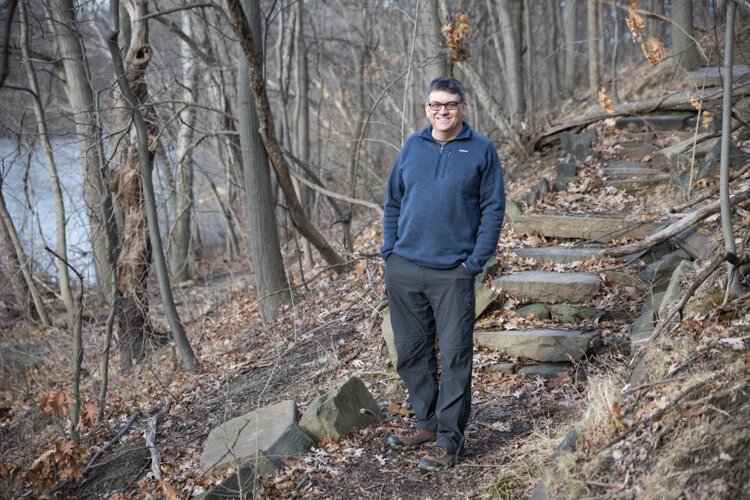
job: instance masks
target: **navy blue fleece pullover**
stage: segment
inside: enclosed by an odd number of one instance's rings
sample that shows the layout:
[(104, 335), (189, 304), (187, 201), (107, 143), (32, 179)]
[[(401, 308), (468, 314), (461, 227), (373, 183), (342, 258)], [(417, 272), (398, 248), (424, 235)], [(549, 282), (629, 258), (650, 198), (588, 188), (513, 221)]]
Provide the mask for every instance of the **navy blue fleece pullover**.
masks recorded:
[(394, 164), (388, 182), (384, 216), (384, 243), (380, 251), (384, 260), (394, 253), (420, 266), (437, 269), (452, 269), (463, 263), (471, 273), (478, 274), (486, 262), (495, 252), (504, 217), (505, 199), (502, 168), (495, 147), (489, 139), (473, 131), (465, 122), (462, 130), (457, 137), (443, 146), (433, 139), (430, 126), (408, 138)]

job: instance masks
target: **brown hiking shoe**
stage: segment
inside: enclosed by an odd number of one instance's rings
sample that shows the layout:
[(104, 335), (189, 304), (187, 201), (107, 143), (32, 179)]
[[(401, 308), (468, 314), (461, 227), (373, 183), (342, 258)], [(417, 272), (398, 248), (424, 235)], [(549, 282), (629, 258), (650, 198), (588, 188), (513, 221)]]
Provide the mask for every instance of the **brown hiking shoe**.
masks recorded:
[(448, 449), (441, 447), (435, 447), (434, 451), (430, 452), (421, 459), (418, 466), (421, 469), (429, 471), (435, 471), (455, 466), (459, 452), (451, 453)]
[(436, 433), (421, 429), (403, 431), (390, 435), (387, 440), (388, 445), (394, 448), (404, 450), (413, 449), (425, 443), (433, 443), (437, 438)]

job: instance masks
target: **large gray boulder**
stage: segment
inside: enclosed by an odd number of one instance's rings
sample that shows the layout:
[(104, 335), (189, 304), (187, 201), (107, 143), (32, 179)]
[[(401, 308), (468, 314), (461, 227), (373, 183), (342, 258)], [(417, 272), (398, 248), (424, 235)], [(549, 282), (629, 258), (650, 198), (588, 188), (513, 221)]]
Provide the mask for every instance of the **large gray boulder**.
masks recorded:
[(615, 122), (615, 128), (620, 129), (628, 128), (633, 126), (638, 127), (644, 127), (656, 130), (681, 130), (687, 126), (690, 118), (696, 115), (692, 113), (673, 113), (661, 115), (652, 115), (622, 116), (617, 118)]
[(216, 473), (227, 467), (251, 462), (254, 469), (263, 473), (273, 470), (277, 464), (273, 460), (279, 456), (295, 455), (308, 451), (314, 444), (307, 434), (300, 429), (296, 422), (297, 415), (295, 401), (285, 400), (277, 404), (259, 409), (225, 422), (211, 431), (206, 441), (200, 461), (201, 471)]
[(661, 259), (652, 263), (644, 269), (642, 273), (645, 280), (650, 284), (651, 290), (655, 293), (662, 292), (666, 290), (669, 284), (672, 274), (682, 261), (691, 259), (688, 254), (682, 250), (677, 250), (666, 255)]
[(622, 152), (626, 157), (631, 159), (638, 160), (646, 156), (652, 154), (656, 150), (656, 146), (654, 144), (642, 143), (625, 143), (621, 144)]
[(690, 261), (686, 260), (682, 260), (672, 274), (666, 291), (659, 308), (659, 317), (664, 318), (667, 314), (670, 308), (678, 301), (682, 294), (682, 285), (681, 283), (686, 277), (694, 272), (694, 264)]
[(702, 234), (695, 229), (692, 228), (676, 236), (671, 239), (677, 246), (683, 250), (694, 260), (701, 260), (709, 256), (714, 247), (708, 237)]
[[(718, 179), (719, 173), (721, 154), (721, 143), (719, 140), (706, 155), (701, 162), (698, 174), (697, 179), (709, 178)], [(728, 165), (730, 171), (736, 171), (743, 167), (750, 160), (750, 156), (734, 144), (730, 142), (729, 146)]]
[(595, 318), (603, 316), (606, 312), (599, 309), (575, 304), (561, 303), (563, 304), (553, 304), (550, 308), (551, 318), (562, 323), (575, 323), (584, 320), (591, 320)]
[(651, 178), (660, 176), (664, 173), (660, 170), (652, 168), (641, 162), (617, 160), (611, 162), (603, 168), (603, 174), (610, 179), (616, 179)]
[(515, 310), (515, 314), (521, 317), (526, 318), (532, 317), (532, 318), (545, 320), (550, 319), (550, 308), (547, 304), (541, 303), (532, 303), (519, 307)]
[(574, 330), (537, 329), (533, 330), (493, 331), (475, 332), (474, 338), (478, 345), (493, 349), (503, 350), (510, 356), (517, 356), (545, 362), (560, 362), (580, 359), (591, 349), (599, 345), (600, 341), (600, 335), (598, 331), (592, 330), (588, 331)]
[(631, 326), (631, 352), (636, 352), (650, 337), (653, 332), (655, 325), (654, 307), (650, 301), (646, 301), (642, 306), (641, 313), (636, 321)]
[(315, 399), (310, 405), (300, 421), (300, 426), (318, 442), (326, 438), (337, 440), (345, 436), (354, 429), (369, 426), (382, 420), (381, 413), (376, 402), (361, 380), (352, 376), (349, 380), (337, 386), (328, 393)]

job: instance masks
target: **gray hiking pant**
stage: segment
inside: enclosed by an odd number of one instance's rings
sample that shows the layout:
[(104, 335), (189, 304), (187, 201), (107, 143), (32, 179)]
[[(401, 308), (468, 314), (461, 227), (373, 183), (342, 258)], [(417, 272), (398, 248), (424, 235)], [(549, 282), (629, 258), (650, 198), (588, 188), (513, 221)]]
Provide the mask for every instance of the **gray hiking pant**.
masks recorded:
[[(408, 388), (410, 401), (418, 421), (416, 427), (437, 433), (437, 445), (454, 452), (462, 442), (470, 413), (473, 334), (475, 311), (474, 276), (462, 266), (448, 270), (437, 270), (416, 265), (394, 253), (387, 259), (385, 278), (395, 345), (398, 357), (397, 372)], [(439, 345), (441, 360), (441, 373), (439, 378), (436, 351), (436, 340)]]

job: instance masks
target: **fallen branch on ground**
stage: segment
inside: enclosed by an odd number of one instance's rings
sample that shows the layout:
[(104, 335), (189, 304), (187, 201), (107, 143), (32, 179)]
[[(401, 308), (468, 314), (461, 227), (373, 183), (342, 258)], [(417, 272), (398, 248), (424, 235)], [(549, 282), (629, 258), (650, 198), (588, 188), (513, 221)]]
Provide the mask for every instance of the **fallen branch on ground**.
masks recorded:
[[(642, 240), (629, 244), (609, 249), (602, 250), (602, 255), (606, 257), (621, 257), (640, 252), (659, 244), (678, 234), (692, 227), (699, 222), (720, 211), (720, 201), (717, 201), (704, 206), (686, 215), (679, 220), (662, 229)], [(750, 188), (734, 195), (730, 199), (730, 204), (734, 205), (749, 198), (750, 198)]]
[(171, 400), (167, 399), (159, 412), (148, 420), (148, 426), (145, 435), (145, 441), (151, 457), (151, 469), (153, 475), (156, 480), (162, 480), (162, 474), (160, 468), (161, 464), (159, 451), (155, 444), (155, 440), (158, 420), (166, 415), (171, 405)]

